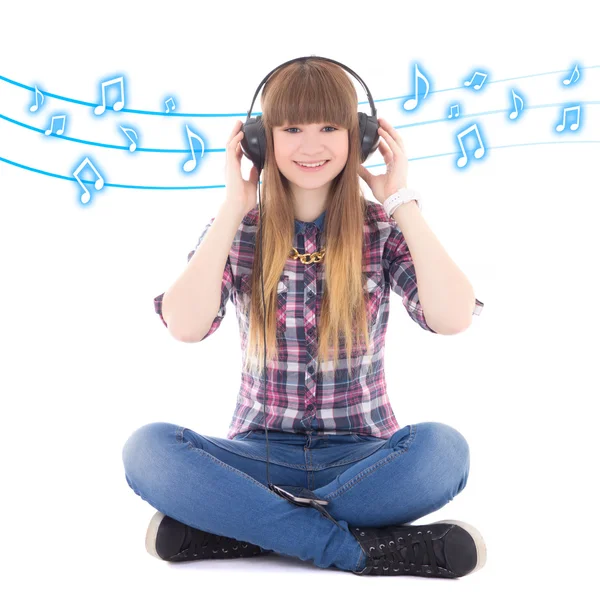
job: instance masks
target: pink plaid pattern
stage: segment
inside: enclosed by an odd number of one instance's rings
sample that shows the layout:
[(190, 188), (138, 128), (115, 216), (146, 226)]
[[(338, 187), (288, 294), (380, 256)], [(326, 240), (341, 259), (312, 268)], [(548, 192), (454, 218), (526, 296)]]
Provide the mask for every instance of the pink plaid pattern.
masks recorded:
[[(243, 371), (235, 410), (227, 434), (228, 440), (251, 429), (264, 429), (262, 398), (269, 397), (266, 409), (268, 429), (301, 433), (311, 430), (316, 434), (355, 434), (389, 438), (400, 428), (390, 403), (386, 388), (384, 365), (385, 337), (389, 313), (390, 290), (399, 295), (408, 314), (424, 330), (436, 333), (426, 322), (419, 300), (414, 265), (406, 242), (394, 219), (388, 217), (381, 203), (368, 200), (364, 230), (366, 246), (363, 262), (370, 323), (373, 329), (371, 347), (357, 346), (348, 357), (340, 345), (338, 369), (333, 372), (332, 361), (317, 363), (317, 326), (321, 308), (324, 268), (322, 263), (303, 264), (300, 260), (288, 259), (278, 284), (277, 337), (280, 348), (280, 361), (272, 366), (267, 365), (267, 394), (263, 393), (263, 378)], [(220, 308), (202, 342), (218, 329), (224, 317), (229, 299), (235, 305), (243, 356), (247, 348), (250, 290), (259, 211), (256, 207), (245, 216), (234, 239), (223, 274)], [(301, 253), (312, 253), (322, 248), (324, 212), (314, 223), (296, 222), (294, 245)], [(161, 313), (163, 293), (154, 298), (155, 311), (167, 327)], [(205, 227), (194, 249), (187, 255), (189, 261), (212, 223), (213, 217)], [(480, 315), (484, 305), (477, 298), (472, 314)]]

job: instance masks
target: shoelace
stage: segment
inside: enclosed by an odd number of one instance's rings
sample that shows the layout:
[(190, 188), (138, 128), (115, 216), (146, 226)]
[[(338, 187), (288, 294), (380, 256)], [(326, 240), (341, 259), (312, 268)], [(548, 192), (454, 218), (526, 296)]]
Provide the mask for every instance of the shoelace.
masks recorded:
[[(394, 572), (399, 572), (402, 567), (405, 572), (416, 574), (424, 571), (428, 573), (440, 573), (446, 570), (438, 565), (433, 546), (432, 532), (428, 530), (424, 533), (418, 531), (415, 535), (407, 533), (407, 538), (412, 538), (405, 541), (404, 537), (397, 537), (397, 543), (393, 539), (387, 544), (392, 549), (386, 552), (381, 556), (372, 556), (370, 552), (376, 549), (372, 546), (369, 550), (370, 562), (367, 572), (381, 568), (384, 573), (390, 569)], [(378, 546), (380, 552), (387, 546), (383, 543)], [(429, 558), (429, 564), (424, 564), (424, 558)]]
[[(180, 551), (176, 556), (186, 558), (190, 555), (194, 557), (205, 556), (209, 555), (207, 550), (212, 549), (212, 555), (221, 554), (233, 553), (240, 548), (247, 548), (250, 544), (222, 536), (207, 533), (201, 536), (196, 536), (192, 535), (189, 545)], [(258, 549), (256, 553), (261, 552)]]

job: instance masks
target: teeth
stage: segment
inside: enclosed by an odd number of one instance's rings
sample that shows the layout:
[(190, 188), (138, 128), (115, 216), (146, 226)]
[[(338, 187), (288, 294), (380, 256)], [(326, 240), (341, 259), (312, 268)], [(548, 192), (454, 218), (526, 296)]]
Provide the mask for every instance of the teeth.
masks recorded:
[(311, 167), (315, 167), (320, 166), (326, 162), (328, 161), (323, 161), (319, 163), (308, 164), (306, 163), (302, 163), (298, 162), (297, 164), (299, 164), (303, 166)]

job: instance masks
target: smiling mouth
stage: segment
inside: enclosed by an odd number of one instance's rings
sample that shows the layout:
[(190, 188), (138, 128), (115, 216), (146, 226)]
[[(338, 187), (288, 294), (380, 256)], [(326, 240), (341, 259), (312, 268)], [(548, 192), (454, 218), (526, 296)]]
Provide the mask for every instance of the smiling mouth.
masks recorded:
[(328, 163), (330, 159), (326, 159), (322, 164), (319, 164), (319, 166), (315, 166), (307, 167), (299, 162), (297, 161), (292, 161), (294, 162), (299, 166), (306, 168), (319, 168), (323, 167)]

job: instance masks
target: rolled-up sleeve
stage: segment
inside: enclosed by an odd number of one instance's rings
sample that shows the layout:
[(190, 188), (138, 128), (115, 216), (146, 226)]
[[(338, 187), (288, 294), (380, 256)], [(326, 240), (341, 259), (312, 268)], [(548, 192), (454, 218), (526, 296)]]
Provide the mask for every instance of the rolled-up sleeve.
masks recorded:
[[(221, 297), (219, 309), (208, 331), (201, 341), (213, 334), (219, 327), (226, 313), (226, 307), (231, 295), (233, 287), (233, 277), (230, 259), (229, 255), (223, 272), (221, 287)], [(159, 316), (165, 327), (169, 327), (168, 326), (162, 315), (162, 302), (165, 292), (154, 298), (154, 307), (155, 311)], [(201, 243), (209, 228), (214, 220), (214, 216), (203, 230), (194, 249), (188, 253), (187, 260), (189, 262)]]
[[(384, 248), (383, 257), (383, 265), (388, 274), (391, 289), (401, 297), (404, 306), (410, 317), (424, 329), (433, 333), (438, 333), (427, 324), (419, 298), (418, 293), (416, 273), (411, 254), (404, 236), (398, 227), (396, 223), (390, 223), (391, 231)], [(473, 314), (480, 315), (483, 308), (483, 303), (476, 299)]]

